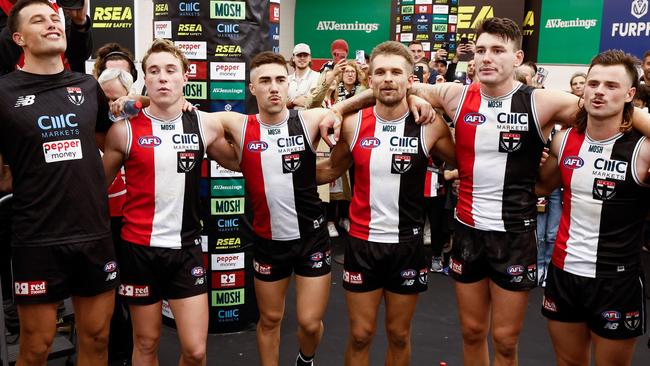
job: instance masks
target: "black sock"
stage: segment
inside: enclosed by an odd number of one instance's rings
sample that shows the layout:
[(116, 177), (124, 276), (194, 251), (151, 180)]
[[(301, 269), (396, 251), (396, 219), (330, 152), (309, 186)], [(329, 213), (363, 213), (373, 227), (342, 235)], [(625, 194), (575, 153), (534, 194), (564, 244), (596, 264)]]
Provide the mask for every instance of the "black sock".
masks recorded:
[(299, 353), (296, 359), (296, 366), (311, 366), (313, 365), (313, 361), (314, 355), (310, 356), (307, 356), (303, 354), (301, 350), (299, 350)]

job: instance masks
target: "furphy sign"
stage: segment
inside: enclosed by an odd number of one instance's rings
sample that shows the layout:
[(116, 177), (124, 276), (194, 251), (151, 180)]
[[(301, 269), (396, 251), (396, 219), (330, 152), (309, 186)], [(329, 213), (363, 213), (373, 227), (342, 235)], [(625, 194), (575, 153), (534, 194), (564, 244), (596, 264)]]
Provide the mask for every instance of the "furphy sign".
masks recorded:
[(295, 15), (295, 29), (301, 30), (295, 34), (295, 43), (306, 43), (310, 45), (312, 50), (312, 57), (331, 59), (330, 48), (331, 42), (339, 37), (348, 41), (350, 58), (354, 58), (354, 50), (365, 50), (368, 55), (373, 47), (389, 38), (390, 34), (389, 24), (391, 0), (374, 0), (371, 6), (350, 7), (350, 2), (346, 0), (332, 0), (324, 2), (309, 0), (296, 0)]
[(650, 4), (649, 0), (604, 0), (603, 9), (603, 21), (601, 35), (600, 51), (611, 49), (621, 49), (638, 57), (642, 58), (645, 51), (649, 48), (650, 30), (650, 14), (649, 10)]
[(568, 7), (566, 0), (542, 0), (538, 51), (538, 63), (588, 64), (592, 56), (598, 53), (601, 29), (601, 16), (603, 12), (603, 0), (573, 0)]

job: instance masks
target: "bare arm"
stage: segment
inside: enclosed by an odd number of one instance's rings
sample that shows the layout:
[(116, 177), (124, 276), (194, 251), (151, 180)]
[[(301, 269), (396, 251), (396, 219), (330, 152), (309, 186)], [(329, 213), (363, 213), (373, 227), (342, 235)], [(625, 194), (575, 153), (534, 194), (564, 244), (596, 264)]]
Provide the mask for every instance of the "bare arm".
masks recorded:
[(536, 184), (535, 189), (537, 196), (541, 197), (549, 195), (554, 190), (561, 185), (561, 176), (558, 162), (559, 158), (559, 152), (561, 143), (567, 131), (560, 131), (555, 136), (552, 141), (549, 155), (545, 162), (541, 165), (539, 178)]
[(127, 129), (125, 121), (121, 120), (113, 124), (106, 135), (106, 139), (104, 149), (104, 153), (102, 158), (107, 188), (113, 183), (113, 182), (118, 171), (123, 164), (126, 157), (126, 153), (128, 137)]
[(12, 192), (12, 178), (11, 171), (8, 165), (4, 165), (4, 160), (2, 154), (0, 154), (0, 192)]
[(573, 94), (559, 90), (541, 89), (535, 90), (534, 98), (536, 106), (536, 111), (540, 125), (543, 130), (545, 136), (549, 136), (550, 130), (555, 123), (560, 123), (569, 126), (575, 125), (575, 121), (576, 115), (580, 108), (581, 99)]
[(455, 150), (455, 145), (449, 129), (442, 117), (438, 115), (434, 123), (426, 126), (427, 141), (431, 144), (430, 151), (434, 153), (445, 161), (446, 163), (456, 165)]
[(435, 108), (442, 108), (449, 117), (454, 118), (458, 110), (461, 96), (463, 91), (463, 85), (456, 83), (445, 83), (432, 85), (421, 83), (414, 83), (411, 89), (411, 93), (423, 98)]
[(342, 138), (336, 145), (332, 151), (329, 158), (321, 161), (317, 163), (316, 176), (316, 181), (318, 185), (331, 182), (345, 173), (349, 169), (353, 162), (350, 146), (356, 126), (357, 120), (357, 115), (350, 115), (345, 118), (342, 128)]
[(232, 112), (219, 112), (210, 114), (202, 114), (202, 119), (205, 123), (206, 129), (210, 131), (210, 137), (208, 141), (208, 146), (206, 150), (208, 157), (218, 162), (222, 166), (233, 171), (240, 171), (239, 160), (237, 150), (226, 138), (225, 130), (221, 120), (227, 121), (228, 125), (243, 121), (243, 115)]

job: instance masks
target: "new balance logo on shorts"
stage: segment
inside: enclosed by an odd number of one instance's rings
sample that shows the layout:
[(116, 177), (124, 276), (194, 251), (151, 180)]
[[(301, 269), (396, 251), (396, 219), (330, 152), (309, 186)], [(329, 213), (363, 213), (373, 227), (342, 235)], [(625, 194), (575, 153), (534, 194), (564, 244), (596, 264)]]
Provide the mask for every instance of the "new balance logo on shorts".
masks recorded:
[(24, 106), (32, 105), (34, 103), (35, 99), (35, 95), (27, 95), (25, 96), (19, 96), (14, 106), (16, 108)]
[(25, 282), (14, 282), (15, 290), (15, 295), (22, 296), (26, 296), (43, 295), (47, 294), (47, 281), (29, 281)]

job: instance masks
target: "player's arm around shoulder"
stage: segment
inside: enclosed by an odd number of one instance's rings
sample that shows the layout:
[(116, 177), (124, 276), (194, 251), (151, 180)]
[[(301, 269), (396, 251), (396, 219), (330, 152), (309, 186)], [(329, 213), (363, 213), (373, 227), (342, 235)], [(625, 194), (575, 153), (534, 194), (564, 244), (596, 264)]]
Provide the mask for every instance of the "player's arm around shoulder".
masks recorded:
[(455, 144), (449, 128), (440, 114), (437, 114), (433, 123), (423, 126), (424, 130), (426, 147), (428, 152), (435, 154), (446, 162), (446, 163), (456, 165), (455, 148)]
[(106, 134), (102, 159), (107, 187), (112, 184), (118, 171), (128, 157), (128, 128), (125, 120), (120, 120), (114, 123), (113, 123)]
[(221, 166), (234, 171), (240, 171), (239, 163), (241, 150), (240, 139), (244, 122), (246, 116), (242, 114), (234, 112), (223, 112), (209, 113), (199, 112), (202, 119), (206, 135), (206, 151), (208, 156), (212, 159), (218, 162)]
[(359, 122), (359, 113), (348, 115), (344, 117), (341, 128), (341, 137), (332, 150), (329, 157), (317, 163), (316, 176), (317, 185), (323, 184), (331, 182), (345, 173), (350, 167), (353, 161), (351, 149), (356, 129)]
[(561, 146), (566, 136), (567, 130), (563, 130), (556, 133), (551, 143), (551, 147), (546, 161), (542, 163), (539, 173), (539, 177), (535, 187), (535, 191), (538, 197), (548, 196), (552, 192), (561, 185), (561, 175), (559, 166), (560, 152)]
[(556, 123), (571, 126), (575, 125), (576, 115), (582, 104), (582, 99), (566, 91), (547, 89), (536, 89), (533, 93), (535, 108), (540, 126), (543, 130), (544, 136), (548, 136)]
[(464, 86), (458, 83), (442, 83), (433, 85), (425, 83), (414, 83), (411, 87), (411, 94), (415, 95), (425, 100), (435, 108), (442, 108), (449, 116), (454, 117), (459, 107), (460, 101), (463, 91)]
[(12, 177), (10, 167), (4, 163), (4, 159), (1, 153), (0, 156), (0, 192), (12, 192)]
[(334, 143), (328, 139), (330, 129), (334, 131), (334, 140), (338, 141), (340, 135), (341, 123), (342, 119), (340, 115), (330, 109), (320, 108), (315, 108), (311, 109), (298, 111), (300, 118), (304, 121), (308, 135), (311, 140), (312, 146), (318, 146), (321, 137), (328, 145), (332, 146)]

